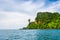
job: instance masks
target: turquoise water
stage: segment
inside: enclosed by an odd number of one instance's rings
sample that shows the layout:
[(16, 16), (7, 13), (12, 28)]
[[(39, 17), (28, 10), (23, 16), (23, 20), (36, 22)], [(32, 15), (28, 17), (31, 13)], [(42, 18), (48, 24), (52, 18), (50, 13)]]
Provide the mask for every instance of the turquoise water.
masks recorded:
[(60, 30), (0, 30), (0, 40), (60, 40)]

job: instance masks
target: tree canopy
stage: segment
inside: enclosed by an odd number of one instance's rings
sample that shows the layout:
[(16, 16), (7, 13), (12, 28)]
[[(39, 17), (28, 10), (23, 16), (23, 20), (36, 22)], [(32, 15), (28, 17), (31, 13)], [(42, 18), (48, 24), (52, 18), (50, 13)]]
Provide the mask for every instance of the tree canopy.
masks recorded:
[(29, 23), (27, 27), (25, 28), (27, 29), (60, 29), (60, 14), (57, 12), (38, 12), (34, 22), (30, 22), (30, 25)]

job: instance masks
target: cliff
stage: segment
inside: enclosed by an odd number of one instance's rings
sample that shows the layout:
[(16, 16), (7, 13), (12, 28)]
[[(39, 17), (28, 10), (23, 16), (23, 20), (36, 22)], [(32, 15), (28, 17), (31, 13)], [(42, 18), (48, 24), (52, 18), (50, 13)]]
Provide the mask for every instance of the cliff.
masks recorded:
[(57, 12), (52, 12), (54, 13), (50, 12), (38, 12), (34, 22), (31, 22), (27, 25), (28, 26), (22, 29), (60, 29), (60, 14)]

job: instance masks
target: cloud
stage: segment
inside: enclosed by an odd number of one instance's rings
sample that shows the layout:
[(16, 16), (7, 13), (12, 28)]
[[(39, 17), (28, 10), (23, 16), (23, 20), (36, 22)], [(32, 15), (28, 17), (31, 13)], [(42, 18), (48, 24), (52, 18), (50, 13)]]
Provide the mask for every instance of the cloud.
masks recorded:
[(47, 11), (52, 12), (56, 12), (54, 11), (60, 12), (60, 0), (55, 1), (43, 0), (0, 0), (0, 29), (16, 29), (21, 28), (27, 26), (29, 17), (33, 22), (37, 12), (43, 12), (41, 11), (46, 12)]
[(32, 12), (38, 8), (38, 7), (42, 7), (44, 4), (44, 2), (40, 1), (39, 3), (39, 1), (34, 3), (34, 1), (32, 0), (27, 1), (29, 2), (25, 1), (26, 2), (19, 0), (21, 1), (17, 0), (8, 0), (10, 1), (7, 0), (5, 1), (1, 1), (2, 3), (0, 4), (2, 4), (0, 8), (0, 10), (5, 11), (19, 11), (17, 12), (21, 11), (19, 12), (23, 11), (21, 12), (27, 12), (28, 13)]
[(45, 11), (51, 12), (60, 12), (60, 10), (58, 11), (58, 10), (60, 7), (60, 1), (59, 1), (49, 4), (46, 8), (45, 6), (40, 9), (40, 8), (36, 11), (47, 12)]
[[(45, 10), (51, 11), (52, 8), (53, 12), (55, 10), (59, 8), (54, 7), (56, 6), (55, 5), (58, 7), (60, 7), (60, 6), (58, 6), (56, 5), (60, 4), (60, 1), (58, 0), (52, 1), (54, 0), (49, 1), (51, 0), (7, 0), (3, 1), (5, 0), (0, 0), (0, 11), (8, 11), (21, 12), (32, 14), (32, 12), (34, 12), (38, 10), (45, 11), (43, 10), (47, 11)], [(54, 9), (54, 10), (53, 10), (53, 9)]]
[(16, 29), (21, 28), (27, 26), (28, 23), (28, 19), (31, 18), (33, 19), (33, 16), (30, 15), (17, 12), (0, 12), (1, 15), (2, 13), (1, 17), (4, 16), (2, 20), (0, 18), (0, 29)]

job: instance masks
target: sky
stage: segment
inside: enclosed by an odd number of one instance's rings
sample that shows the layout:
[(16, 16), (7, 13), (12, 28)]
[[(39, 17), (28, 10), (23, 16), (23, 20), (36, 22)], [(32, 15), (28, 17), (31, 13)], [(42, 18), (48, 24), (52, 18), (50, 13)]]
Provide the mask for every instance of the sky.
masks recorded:
[(17, 29), (25, 27), (28, 25), (28, 19), (31, 19), (31, 21), (35, 21), (34, 20), (36, 16), (37, 12), (60, 12), (60, 0), (0, 0), (0, 29)]

